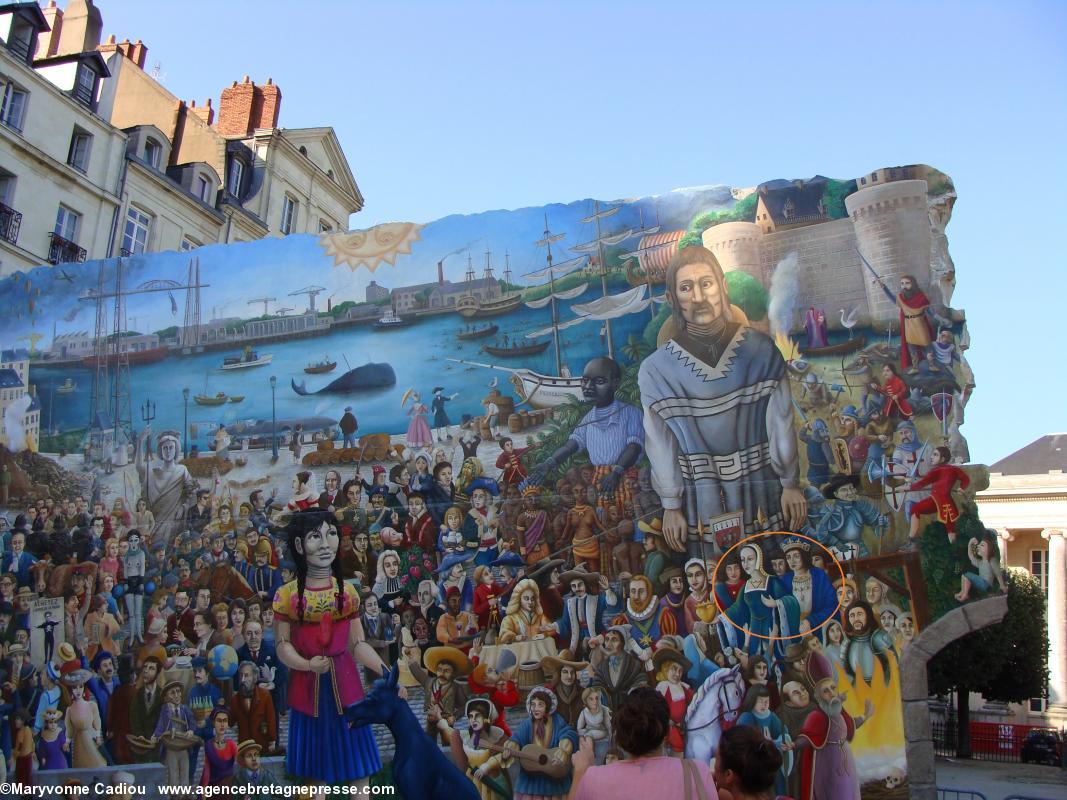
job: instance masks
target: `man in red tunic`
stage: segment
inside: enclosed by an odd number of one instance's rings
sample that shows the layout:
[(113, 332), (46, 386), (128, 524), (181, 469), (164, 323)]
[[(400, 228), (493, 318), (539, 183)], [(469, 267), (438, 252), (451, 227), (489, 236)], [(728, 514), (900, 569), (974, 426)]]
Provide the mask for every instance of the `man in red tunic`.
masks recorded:
[(496, 460), (496, 467), (503, 470), (500, 480), (501, 484), (519, 485), (527, 476), (527, 469), (520, 458), (531, 448), (515, 448), (512, 438), (504, 437), (500, 441), (502, 451)]
[(918, 287), (914, 277), (910, 275), (902, 275), (900, 281), (901, 291), (895, 295), (880, 280), (876, 281), (881, 287), (887, 298), (896, 304), (899, 310), (899, 320), (901, 332), (901, 368), (906, 369), (913, 374), (918, 373), (917, 364), (924, 360), (926, 350), (931, 344), (934, 338), (934, 331), (928, 316), (932, 313), (930, 301)]
[(437, 538), (436, 527), (433, 519), (427, 511), (424, 496), (417, 492), (411, 494), (408, 500), (408, 517), (404, 525), (404, 533), (401, 549), (406, 550), (413, 546), (419, 546), (427, 555), (436, 553)]
[(886, 419), (891, 419), (898, 416), (907, 419), (911, 419), (913, 415), (913, 410), (908, 400), (908, 388), (895, 369), (892, 364), (886, 363), (883, 367), (882, 372), (883, 384), (879, 385), (873, 381), (869, 385), (869, 389), (886, 397), (881, 415)]
[(908, 490), (917, 490), (929, 487), (931, 492), (930, 496), (912, 506), (911, 513), (909, 538), (914, 541), (919, 535), (920, 516), (928, 514), (936, 514), (938, 519), (945, 525), (950, 543), (955, 543), (957, 534), (954, 526), (960, 515), (959, 510), (952, 496), (957, 482), (963, 491), (969, 486), (970, 480), (967, 474), (960, 468), (949, 463), (951, 456), (949, 448), (942, 446), (935, 448), (933, 458), (934, 466), (926, 475), (908, 485)]
[(798, 800), (861, 800), (860, 784), (856, 766), (849, 743), (853, 740), (856, 732), (873, 714), (874, 708), (869, 699), (864, 702), (864, 716), (855, 719), (843, 709), (844, 695), (838, 693), (835, 668), (823, 654), (814, 650), (808, 657), (806, 669), (810, 681), (814, 684), (817, 708), (809, 713), (793, 746), (800, 754), (800, 774), (801, 790)]

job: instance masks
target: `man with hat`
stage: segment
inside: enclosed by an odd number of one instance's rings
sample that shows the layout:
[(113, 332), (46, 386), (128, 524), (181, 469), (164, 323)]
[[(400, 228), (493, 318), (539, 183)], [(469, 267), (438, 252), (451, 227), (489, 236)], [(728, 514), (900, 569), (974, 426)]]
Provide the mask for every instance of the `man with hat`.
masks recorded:
[[(261, 768), (261, 755), (263, 748), (259, 743), (251, 739), (247, 739), (239, 743), (237, 751), (237, 759), (238, 767), (235, 772), (232, 785), (239, 787), (260, 786), (282, 786), (269, 770)], [(245, 800), (249, 798), (263, 795), (245, 795)]]
[(246, 565), (244, 576), (249, 585), (261, 599), (267, 602), (271, 602), (275, 594), (282, 584), (278, 570), (270, 566), (272, 552), (271, 543), (265, 538), (259, 537), (251, 554), (253, 562)]
[[(819, 542), (829, 548), (835, 549), (847, 556), (852, 553), (862, 557), (870, 554), (862, 536), (865, 527), (870, 525), (879, 536), (889, 528), (889, 519), (867, 500), (858, 497), (859, 477), (848, 475), (836, 475), (820, 488), (822, 498), (827, 501), (818, 509), (814, 524), (814, 532), (810, 527), (805, 530), (815, 535)], [(818, 499), (818, 493), (808, 489), (814, 504)]]
[(436, 432), (437, 442), (442, 442), (442, 428), (446, 439), (450, 441), (454, 438), (451, 433), (451, 422), (444, 404), (457, 398), (458, 394), (444, 395), (444, 387), (436, 386), (433, 390), (433, 398), (431, 404), (431, 410), (433, 414), (433, 428)]
[(777, 670), (780, 675), (779, 683), (783, 685), (791, 681), (801, 684), (809, 693), (814, 691), (814, 684), (808, 672), (809, 657), (811, 653), (811, 649), (806, 641), (794, 641), (786, 646), (783, 654), (777, 666)]
[[(558, 701), (554, 693), (546, 687), (536, 686), (530, 690), (526, 700), (526, 706), (529, 716), (520, 722), (506, 747), (513, 757), (525, 746), (533, 744), (550, 751), (550, 758), (553, 764), (566, 764), (577, 747), (578, 741), (577, 733), (557, 711)], [(566, 777), (558, 779), (528, 769), (526, 760), (519, 760), (519, 773), (514, 796), (518, 800), (526, 798), (566, 797), (571, 787), (571, 774), (568, 769)]]
[(35, 595), (29, 586), (23, 586), (19, 587), (15, 595), (15, 609), (14, 626), (16, 630), (21, 629), (29, 629), (30, 626), (32, 601)]
[(31, 662), (29, 652), (25, 646), (16, 642), (10, 645), (7, 651), (7, 658), (12, 692), (9, 698), (16, 708), (21, 707), (31, 708), (36, 690), (34, 679), (37, 671)]
[(593, 675), (589, 686), (601, 688), (606, 696), (606, 703), (613, 712), (618, 709), (624, 697), (635, 687), (649, 685), (649, 674), (653, 668), (651, 648), (637, 648), (640, 653), (639, 659), (628, 651), (631, 645), (630, 625), (616, 625), (606, 631), (594, 647), (591, 659)]
[(683, 637), (688, 634), (689, 628), (684, 608), (685, 596), (685, 573), (678, 566), (670, 566), (660, 573), (660, 587), (664, 591), (659, 601), (661, 613), (661, 619), (665, 619), (664, 615), (670, 615), (673, 619), (673, 629), (675, 633)]
[[(605, 614), (617, 607), (618, 598), (611, 589), (607, 577), (595, 572), (589, 572), (583, 564), (578, 564), (575, 568), (560, 575), (561, 584), (570, 588), (570, 592), (564, 598), (564, 613), (555, 624), (561, 641), (576, 655), (588, 653), (590, 639), (599, 635), (604, 630), (602, 620)], [(601, 592), (595, 595), (588, 592), (599, 586)]]
[(617, 362), (612, 358), (599, 357), (591, 359), (584, 367), (582, 377), (582, 393), (584, 401), (593, 403), (593, 407), (574, 428), (567, 441), (531, 472), (529, 484), (540, 485), (547, 476), (548, 472), (577, 453), (586, 452), (594, 469), (592, 480), (598, 492), (598, 504), (605, 509), (610, 503), (621, 513), (627, 502), (632, 502), (632, 494), (623, 479), (640, 458), (643, 452), (645, 436), (640, 409), (616, 399), (616, 395), (622, 379), (622, 372)]
[(342, 447), (345, 449), (357, 447), (356, 435), (358, 428), (358, 422), (353, 411), (353, 407), (349, 405), (344, 408), (344, 412), (338, 423), (339, 429), (343, 437)]
[(684, 722), (687, 709), (694, 694), (694, 689), (682, 682), (682, 678), (692, 667), (691, 663), (680, 650), (667, 644), (666, 639), (656, 650), (652, 658), (652, 662), (657, 682), (655, 688), (666, 700), (670, 716), (670, 727), (666, 741), (667, 753), (671, 755), (683, 756), (685, 747)]
[(546, 677), (546, 684), (556, 695), (558, 702), (558, 711), (571, 727), (576, 727), (584, 705), (582, 699), (582, 687), (579, 682), (578, 675), (589, 667), (588, 661), (579, 661), (574, 658), (570, 650), (564, 649), (556, 655), (545, 656), (541, 660), (541, 667)]
[(151, 737), (153, 743), (162, 741), (163, 753), (163, 760), (167, 773), (167, 782), (175, 786), (183, 786), (190, 783), (190, 761), (186, 751), (194, 744), (195, 730), (195, 720), (189, 708), (184, 702), (184, 687), (180, 680), (171, 680), (164, 686), (162, 692), (165, 702), (160, 712), (158, 720)]
[(555, 622), (560, 619), (564, 611), (564, 600), (561, 594), (560, 568), (566, 563), (564, 559), (553, 559), (545, 558), (538, 561), (527, 574), (527, 577), (536, 581), (540, 591), (540, 601), (547, 618)]
[(472, 670), (471, 662), (464, 652), (452, 646), (438, 646), (427, 649), (424, 656), (425, 668), (418, 663), (418, 655), (410, 654), (407, 661), (411, 674), (422, 686), (426, 695), (427, 714), (426, 719), (427, 731), (433, 739), (441, 738), (443, 743), (447, 743), (448, 727), (454, 725), (456, 718), (463, 713), (469, 697), (468, 687), (456, 681), (456, 677), (466, 677)]
[(647, 522), (638, 520), (638, 528), (644, 535), (642, 540), (643, 548), (645, 553), (643, 565), (640, 570), (645, 575), (655, 584), (659, 582), (662, 571), (667, 567), (669, 551), (662, 528), (662, 520), (658, 518)]
[(873, 715), (874, 708), (869, 698), (864, 702), (864, 715), (854, 719), (843, 707), (846, 695), (838, 693), (836, 669), (830, 661), (819, 652), (812, 652), (809, 659), (808, 669), (814, 685), (814, 695), (817, 708), (809, 714), (795, 742), (795, 749), (801, 753), (800, 767), (801, 789), (799, 797), (805, 800), (860, 800), (861, 796), (858, 772), (850, 745), (858, 729)]

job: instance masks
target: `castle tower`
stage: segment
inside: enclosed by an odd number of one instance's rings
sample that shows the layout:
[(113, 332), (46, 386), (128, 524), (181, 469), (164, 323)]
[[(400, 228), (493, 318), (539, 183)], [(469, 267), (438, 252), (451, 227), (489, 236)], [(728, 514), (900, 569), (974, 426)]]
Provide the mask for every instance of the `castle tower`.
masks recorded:
[[(894, 294), (899, 290), (899, 278), (908, 273), (914, 276), (920, 288), (929, 294), (930, 286), (931, 236), (927, 202), (927, 183), (923, 180), (903, 180), (864, 188), (848, 196), (844, 202), (853, 224), (859, 250)], [(869, 310), (873, 321), (882, 324), (898, 321), (898, 312), (894, 303), (888, 299), (878, 286), (872, 284), (873, 276), (864, 268), (864, 280)]]
[(724, 272), (739, 270), (744, 271), (766, 285), (762, 272), (761, 245), (762, 232), (758, 224), (746, 222), (729, 222), (710, 227), (702, 233), (702, 245), (715, 255)]

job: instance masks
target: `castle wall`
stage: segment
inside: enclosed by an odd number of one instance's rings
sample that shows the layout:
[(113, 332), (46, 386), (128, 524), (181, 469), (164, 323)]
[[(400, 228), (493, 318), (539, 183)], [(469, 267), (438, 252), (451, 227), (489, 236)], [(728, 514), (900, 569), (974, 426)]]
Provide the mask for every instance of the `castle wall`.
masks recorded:
[[(927, 182), (922, 180), (905, 180), (861, 189), (844, 200), (853, 225), (859, 249), (892, 292), (899, 291), (899, 276), (911, 273), (918, 282), (918, 287), (926, 291), (930, 289), (931, 235), (927, 201)], [(874, 321), (882, 324), (896, 320), (898, 313), (894, 303), (887, 298), (878, 286), (871, 286), (871, 274), (865, 270), (864, 281), (870, 313)]]
[(742, 270), (758, 280), (763, 280), (761, 256), (760, 255), (762, 234), (760, 226), (754, 223), (742, 222), (730, 222), (714, 226), (706, 230), (702, 235), (702, 245), (715, 255), (724, 272)]
[(825, 309), (830, 328), (840, 328), (840, 309), (850, 310), (858, 307), (861, 313), (866, 313), (868, 306), (862, 263), (856, 251), (856, 237), (852, 221), (845, 218), (814, 225), (783, 230), (764, 235), (761, 244), (761, 279), (768, 288), (776, 265), (790, 253), (795, 251), (798, 255), (798, 271), (800, 290), (795, 306), (797, 310), (792, 327), (794, 332), (801, 328), (802, 312), (810, 306)]

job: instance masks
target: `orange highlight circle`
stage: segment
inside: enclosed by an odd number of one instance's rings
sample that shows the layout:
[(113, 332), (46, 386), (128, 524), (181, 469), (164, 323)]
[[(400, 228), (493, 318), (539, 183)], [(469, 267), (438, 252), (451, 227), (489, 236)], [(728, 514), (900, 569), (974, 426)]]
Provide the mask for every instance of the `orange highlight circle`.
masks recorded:
[[(813, 538), (799, 533), (780, 531), (767, 531), (751, 535), (742, 539), (729, 548), (716, 562), (714, 570), (711, 590), (719, 616), (732, 626), (750, 636), (770, 641), (787, 641), (798, 640), (805, 636), (813, 634), (835, 619), (842, 608), (842, 603), (839, 597), (837, 605), (831, 615), (818, 627), (810, 629), (805, 633), (792, 636), (767, 636), (755, 633), (733, 622), (725, 613), (714, 590), (714, 576), (718, 575), (719, 564), (734, 550), (753, 540), (768, 536), (782, 536), (803, 539), (813, 543), (825, 551), (836, 566), (843, 582), (847, 579), (842, 564), (825, 545)], [(761, 557), (763, 552), (760, 547)]]

